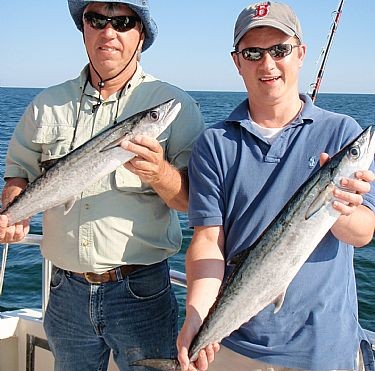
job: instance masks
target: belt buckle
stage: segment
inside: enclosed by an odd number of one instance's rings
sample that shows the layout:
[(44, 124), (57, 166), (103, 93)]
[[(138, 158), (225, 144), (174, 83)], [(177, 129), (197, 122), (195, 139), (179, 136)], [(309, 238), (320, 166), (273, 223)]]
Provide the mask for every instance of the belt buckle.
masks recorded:
[(85, 272), (84, 275), (85, 278), (89, 283), (94, 284), (100, 284), (103, 282), (101, 281), (95, 280), (94, 276), (95, 277), (99, 275), (98, 274), (91, 272)]

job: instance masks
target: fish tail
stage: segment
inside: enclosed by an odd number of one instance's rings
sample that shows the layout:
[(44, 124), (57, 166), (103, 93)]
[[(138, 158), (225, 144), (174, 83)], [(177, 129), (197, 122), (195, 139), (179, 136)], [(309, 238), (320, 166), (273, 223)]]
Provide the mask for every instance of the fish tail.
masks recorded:
[(181, 369), (179, 363), (177, 359), (143, 359), (133, 362), (132, 361), (132, 366), (141, 366), (148, 367), (155, 370), (162, 371), (180, 371)]

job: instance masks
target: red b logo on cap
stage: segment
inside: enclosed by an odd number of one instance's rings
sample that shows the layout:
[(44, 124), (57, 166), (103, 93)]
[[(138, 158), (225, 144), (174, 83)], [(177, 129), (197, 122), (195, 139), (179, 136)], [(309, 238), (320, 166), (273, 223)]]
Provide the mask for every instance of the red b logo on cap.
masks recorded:
[(268, 15), (269, 11), (269, 6), (270, 6), (269, 2), (265, 2), (267, 3), (258, 4), (256, 7), (256, 13), (254, 17), (255, 18), (263, 17)]

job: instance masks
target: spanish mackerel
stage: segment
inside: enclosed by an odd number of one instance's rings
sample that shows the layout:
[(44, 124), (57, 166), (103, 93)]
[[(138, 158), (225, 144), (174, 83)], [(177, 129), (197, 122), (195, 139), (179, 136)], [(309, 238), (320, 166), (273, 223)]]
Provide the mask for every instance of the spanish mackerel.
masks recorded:
[(90, 186), (134, 157), (134, 154), (121, 148), (120, 144), (122, 140), (130, 140), (137, 135), (143, 135), (156, 138), (173, 122), (181, 108), (181, 104), (172, 99), (164, 103), (134, 115), (105, 130), (63, 157), (59, 159), (40, 176), (26, 186), (23, 192), (18, 196), (6, 207), (0, 213), (9, 217), (8, 225), (12, 225), (43, 211), (59, 205), (65, 204), (65, 213), (69, 212), (79, 194)]
[[(252, 246), (233, 259), (236, 263), (234, 270), (222, 287), (214, 303), (191, 344), (189, 351), (189, 357), (192, 362), (197, 359), (199, 351), (211, 343), (219, 342), (270, 304), (275, 303), (275, 314), (281, 308), (287, 288), (309, 256), (341, 214), (332, 207), (333, 196), (332, 191), (335, 187), (340, 187), (340, 181), (343, 177), (353, 178), (356, 171), (368, 169), (374, 159), (375, 145), (375, 136), (369, 127), (351, 143), (334, 156), (327, 162), (301, 186)], [(143, 359), (132, 364), (146, 366), (159, 370), (170, 371), (181, 369), (177, 360), (163, 360)]]

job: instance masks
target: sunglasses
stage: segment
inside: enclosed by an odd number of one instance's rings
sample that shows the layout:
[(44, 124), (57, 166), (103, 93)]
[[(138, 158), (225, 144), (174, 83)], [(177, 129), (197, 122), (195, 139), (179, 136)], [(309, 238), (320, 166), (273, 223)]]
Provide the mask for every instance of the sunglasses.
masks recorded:
[(119, 32), (125, 32), (135, 27), (136, 23), (140, 22), (140, 18), (135, 16), (115, 16), (111, 17), (94, 12), (88, 12), (84, 14), (84, 20), (93, 28), (97, 30), (104, 29), (109, 22), (115, 30)]
[(299, 47), (301, 45), (282, 44), (278, 44), (272, 46), (268, 48), (252, 47), (245, 48), (240, 51), (233, 51), (237, 54), (242, 54), (243, 58), (250, 61), (257, 61), (261, 60), (266, 52), (270, 54), (272, 58), (276, 59), (280, 59), (285, 57), (290, 54), (295, 47)]

